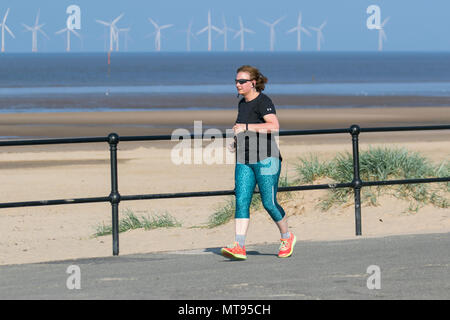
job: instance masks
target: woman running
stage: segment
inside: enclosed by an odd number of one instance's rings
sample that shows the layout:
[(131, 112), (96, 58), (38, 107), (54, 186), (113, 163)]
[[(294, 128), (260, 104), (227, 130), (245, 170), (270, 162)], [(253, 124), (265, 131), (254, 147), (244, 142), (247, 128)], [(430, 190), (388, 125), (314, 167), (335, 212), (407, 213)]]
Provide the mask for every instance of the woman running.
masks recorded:
[(235, 241), (233, 245), (221, 249), (222, 255), (232, 259), (242, 260), (247, 259), (245, 247), (245, 240), (249, 224), (249, 210), (254, 190), (257, 183), (261, 198), (262, 204), (279, 228), (281, 236), (281, 244), (279, 250), (278, 257), (282, 258), (289, 257), (292, 253), (297, 238), (288, 229), (287, 218), (283, 209), (278, 203), (276, 196), (277, 192), (282, 160), (273, 132), (279, 131), (279, 124), (274, 105), (269, 97), (262, 93), (267, 82), (267, 78), (263, 76), (257, 68), (245, 65), (238, 69), (235, 81), (238, 94), (243, 96), (238, 105), (238, 115), (234, 127), (236, 160), (235, 173), (235, 191), (236, 199), (235, 222)]

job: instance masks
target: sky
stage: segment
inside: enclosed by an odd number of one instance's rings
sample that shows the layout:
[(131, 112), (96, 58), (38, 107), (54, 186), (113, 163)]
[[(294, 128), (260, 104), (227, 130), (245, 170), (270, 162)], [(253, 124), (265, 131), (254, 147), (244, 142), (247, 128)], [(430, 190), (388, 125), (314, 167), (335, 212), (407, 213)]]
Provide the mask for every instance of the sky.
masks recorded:
[[(11, 8), (6, 23), (17, 38), (13, 39), (5, 30), (5, 52), (31, 52), (32, 42), (31, 32), (26, 32), (22, 23), (33, 26), (38, 9), (40, 9), (39, 23), (45, 23), (42, 29), (50, 39), (38, 33), (38, 52), (64, 52), (66, 45), (65, 34), (55, 34), (55, 32), (65, 27), (68, 16), (66, 10), (69, 5), (76, 5), (80, 7), (81, 29), (76, 31), (82, 36), (82, 40), (72, 36), (71, 52), (105, 52), (109, 47), (109, 30), (94, 20), (111, 21), (122, 13), (125, 15), (116, 23), (119, 28), (130, 28), (127, 52), (155, 52), (155, 29), (147, 18), (152, 18), (160, 25), (173, 24), (173, 27), (162, 30), (161, 52), (187, 52), (186, 28), (192, 19), (192, 31), (196, 33), (207, 25), (207, 16), (210, 9), (213, 25), (223, 28), (223, 17), (229, 28), (239, 29), (239, 16), (241, 16), (245, 27), (253, 30), (255, 34), (245, 34), (245, 51), (270, 51), (270, 37), (269, 28), (258, 19), (273, 22), (282, 17), (285, 17), (275, 28), (275, 38), (274, 51), (295, 51), (297, 47), (297, 35), (286, 31), (296, 26), (299, 12), (302, 12), (303, 24), (311, 33), (311, 37), (302, 33), (302, 51), (317, 51), (317, 40), (315, 31), (308, 28), (312, 26), (318, 26), (327, 21), (323, 31), (324, 41), (321, 45), (321, 51), (378, 51), (378, 30), (368, 30), (366, 22), (370, 15), (365, 10), (371, 5), (380, 6), (381, 20), (390, 17), (384, 28), (387, 38), (383, 45), (383, 51), (426, 51), (437, 52), (450, 51), (450, 0), (252, 0), (130, 0), (126, 1), (92, 0), (0, 0), (0, 24), (7, 9)], [(191, 51), (208, 51), (207, 33), (202, 33), (191, 39)], [(224, 38), (213, 30), (212, 39), (212, 52), (224, 52)], [(236, 32), (228, 32), (228, 51), (240, 51), (240, 38), (233, 38)], [(125, 37), (120, 35), (119, 51), (125, 51)]]

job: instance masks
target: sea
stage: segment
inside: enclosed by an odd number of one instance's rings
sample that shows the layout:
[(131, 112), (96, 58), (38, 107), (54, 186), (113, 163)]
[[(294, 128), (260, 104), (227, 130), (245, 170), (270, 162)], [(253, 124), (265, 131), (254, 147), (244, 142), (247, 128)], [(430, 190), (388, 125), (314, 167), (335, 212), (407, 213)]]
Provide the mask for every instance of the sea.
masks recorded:
[[(190, 95), (236, 95), (234, 81), (237, 67), (246, 64), (257, 66), (269, 80), (265, 93), (279, 95), (361, 96), (388, 97), (397, 96), (450, 98), (450, 53), (426, 52), (242, 52), (131, 53), (113, 52), (108, 56), (106, 52), (96, 53), (0, 53), (0, 113), (100, 111), (111, 111), (111, 105), (98, 103), (90, 107), (79, 108), (73, 103), (68, 106), (62, 102), (47, 108), (42, 102), (42, 98), (48, 99), (65, 97), (72, 100), (81, 99), (87, 96), (123, 95), (144, 96), (158, 95), (164, 97)], [(113, 108), (117, 111), (132, 111), (132, 106)], [(300, 106), (291, 105), (276, 107), (302, 108), (315, 106)], [(157, 107), (147, 106), (146, 110), (158, 110)], [(33, 98), (40, 99), (40, 103), (33, 104)], [(190, 110), (197, 107), (190, 105)]]

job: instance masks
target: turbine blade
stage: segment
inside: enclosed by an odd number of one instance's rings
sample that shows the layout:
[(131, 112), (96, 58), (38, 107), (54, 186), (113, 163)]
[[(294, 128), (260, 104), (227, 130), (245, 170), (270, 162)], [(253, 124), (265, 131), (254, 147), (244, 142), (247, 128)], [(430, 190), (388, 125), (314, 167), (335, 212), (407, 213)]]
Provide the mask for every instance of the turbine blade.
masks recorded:
[(110, 25), (111, 24), (101, 20), (95, 20), (96, 22), (104, 25), (109, 27)]
[(154, 21), (150, 18), (148, 18), (149, 22), (151, 22), (156, 29), (160, 28), (159, 27), (156, 23), (155, 21)]
[(188, 29), (191, 30), (192, 29), (193, 21), (192, 19), (191, 19), (188, 25)]
[(168, 24), (170, 25), (165, 25), (160, 27), (160, 30), (169, 28), (173, 26), (173, 24)]
[(39, 31), (48, 39), (50, 39), (48, 36), (44, 31), (39, 28), (38, 27), (38, 31)]
[(243, 33), (243, 30), (236, 32), (233, 38), (234, 40), (236, 38)]
[(239, 17), (239, 21), (241, 29), (245, 28), (243, 26), (243, 21), (240, 15)]
[(3, 26), (5, 24), (7, 17), (9, 13), (10, 8), (8, 8), (3, 19)]
[(295, 27), (291, 29), (286, 32), (286, 33), (290, 33), (298, 30), (298, 27)]
[(111, 24), (114, 24), (118, 22), (124, 15), (124, 13), (121, 13), (117, 18), (113, 20)]
[(381, 27), (385, 27), (384, 26), (390, 19), (390, 17), (388, 17), (384, 19), (381, 25)]
[(300, 30), (309, 36), (311, 36), (311, 34), (306, 28), (302, 27), (301, 26)]
[(29, 31), (33, 31), (33, 28), (23, 23), (21, 24)]
[(56, 34), (60, 34), (68, 30), (68, 28), (65, 28), (60, 30), (56, 32), (54, 33)]
[(225, 33), (224, 32), (218, 28), (214, 26), (211, 26), (212, 29), (221, 34)]
[[(114, 25), (113, 27), (113, 30), (112, 37), (114, 41), (117, 41), (118, 37), (118, 33), (117, 28), (116, 29)], [(117, 30), (114, 30), (115, 29)]]
[(5, 28), (10, 35), (15, 39), (15, 37), (11, 30), (9, 29), (7, 25), (4, 25)]
[(275, 25), (282, 21), (284, 18), (285, 20), (285, 16), (284, 16), (280, 18), (273, 23), (273, 25)]
[(245, 28), (243, 30), (248, 33), (252, 33), (254, 34), (256, 33), (252, 30)]
[(271, 25), (271, 24), (261, 19), (258, 19), (260, 22), (270, 27)]
[(78, 33), (73, 29), (69, 31), (71, 32), (81, 39), (81, 35)]
[(38, 9), (38, 10), (35, 22), (35, 26), (39, 25), (38, 24), (38, 22), (40, 14), (40, 9)]
[(208, 30), (208, 26), (206, 26), (206, 27), (202, 29), (196, 33), (198, 35)]

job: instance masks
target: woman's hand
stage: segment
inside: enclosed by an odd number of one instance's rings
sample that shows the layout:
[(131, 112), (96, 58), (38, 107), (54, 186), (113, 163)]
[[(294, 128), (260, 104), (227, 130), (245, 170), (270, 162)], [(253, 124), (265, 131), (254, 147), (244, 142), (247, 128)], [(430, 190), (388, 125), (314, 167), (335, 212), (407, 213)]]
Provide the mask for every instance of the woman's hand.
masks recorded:
[(234, 134), (236, 135), (241, 132), (244, 132), (246, 129), (246, 124), (238, 123), (236, 123), (233, 127)]
[(236, 149), (236, 143), (234, 140), (232, 143), (228, 144), (227, 149), (228, 147), (228, 151), (232, 153), (235, 153)]

